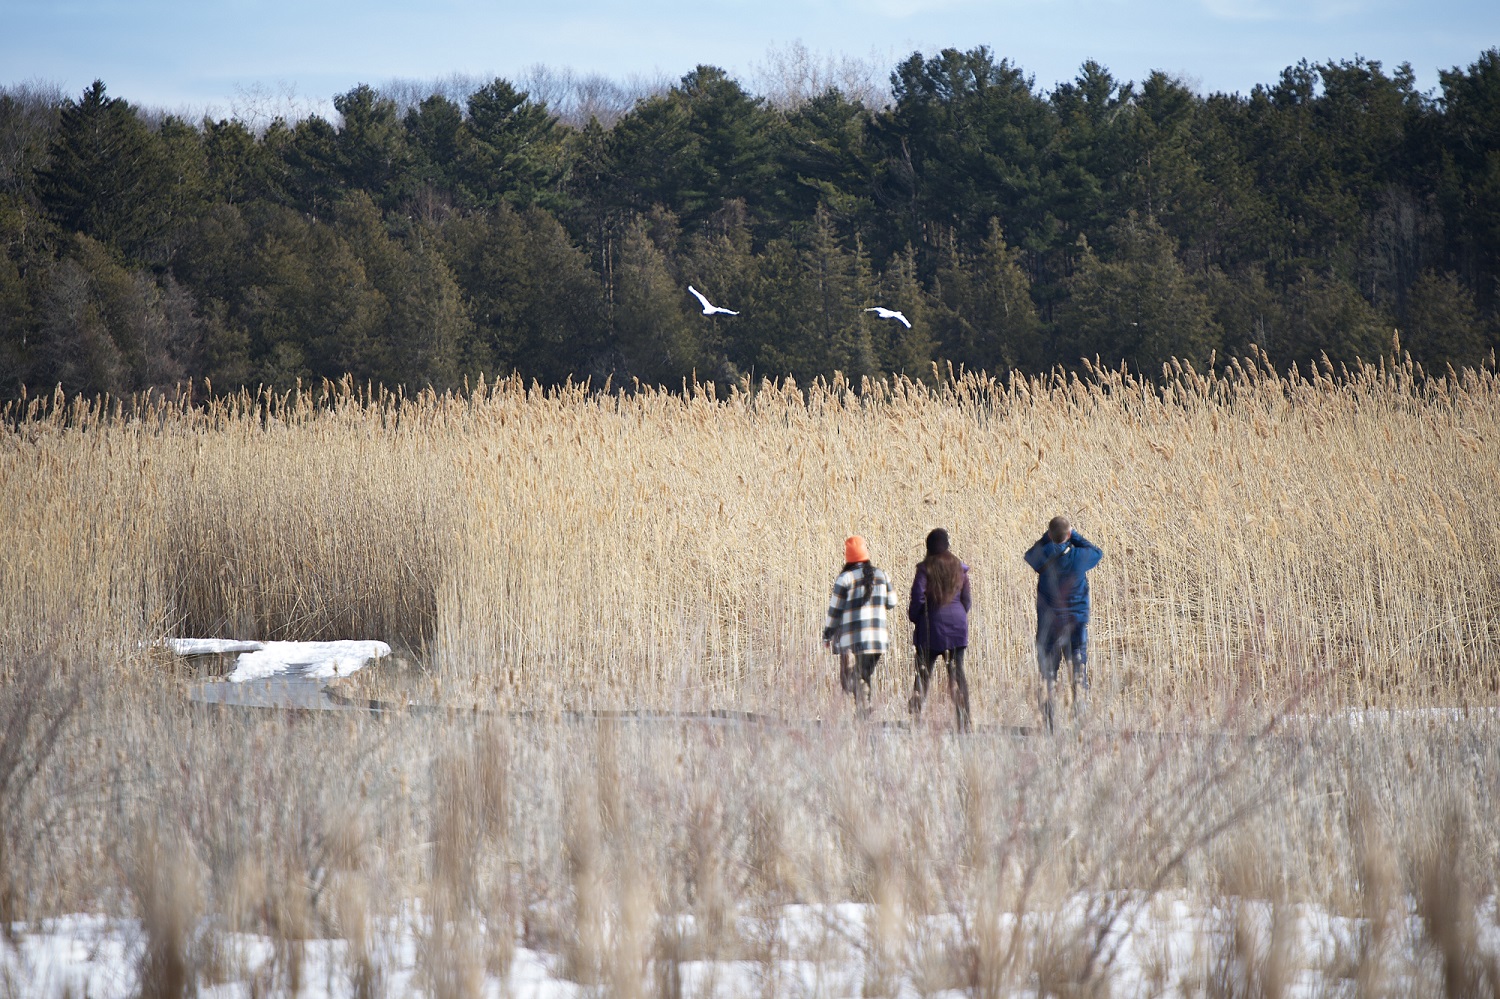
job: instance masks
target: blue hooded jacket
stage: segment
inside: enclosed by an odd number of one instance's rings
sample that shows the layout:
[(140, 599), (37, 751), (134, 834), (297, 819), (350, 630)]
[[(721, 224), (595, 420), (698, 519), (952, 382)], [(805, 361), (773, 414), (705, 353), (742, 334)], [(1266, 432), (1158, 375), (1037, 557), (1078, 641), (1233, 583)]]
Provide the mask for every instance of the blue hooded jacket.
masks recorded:
[(1096, 566), (1102, 558), (1102, 550), (1076, 532), (1071, 532), (1069, 540), (1061, 544), (1053, 542), (1044, 534), (1025, 554), (1024, 559), (1038, 574), (1037, 603), (1039, 619), (1054, 620), (1065, 618), (1082, 625), (1089, 621), (1090, 605), (1087, 572)]

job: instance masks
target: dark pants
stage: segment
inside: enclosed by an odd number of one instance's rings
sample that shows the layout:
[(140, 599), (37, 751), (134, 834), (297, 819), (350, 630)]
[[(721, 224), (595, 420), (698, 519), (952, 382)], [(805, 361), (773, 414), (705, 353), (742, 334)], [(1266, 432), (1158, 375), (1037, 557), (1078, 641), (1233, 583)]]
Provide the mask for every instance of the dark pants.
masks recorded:
[(1054, 726), (1053, 690), (1061, 664), (1065, 661), (1071, 666), (1071, 695), (1075, 717), (1080, 714), (1080, 697), (1090, 689), (1087, 665), (1087, 623), (1075, 620), (1071, 615), (1061, 614), (1047, 618), (1039, 619), (1037, 637), (1037, 660), (1044, 687), (1041, 699), (1041, 708), (1045, 727), (1050, 733)]
[(1075, 686), (1087, 691), (1088, 687), (1087, 658), (1087, 624), (1064, 616), (1059, 616), (1046, 623), (1039, 624), (1037, 639), (1037, 653), (1039, 669), (1043, 679), (1049, 683), (1056, 680), (1060, 664), (1066, 660), (1070, 665)]
[(970, 730), (970, 709), (968, 688), (963, 666), (966, 646), (940, 651), (917, 647), (916, 652), (916, 673), (913, 693), (908, 703), (909, 710), (914, 719), (919, 715), (928, 693), (933, 669), (939, 656), (944, 657), (947, 670), (950, 696), (954, 704), (958, 731)]
[(883, 653), (855, 653), (843, 650), (840, 654), (840, 682), (843, 690), (854, 695), (857, 708), (861, 714), (868, 714), (871, 680), (875, 669)]

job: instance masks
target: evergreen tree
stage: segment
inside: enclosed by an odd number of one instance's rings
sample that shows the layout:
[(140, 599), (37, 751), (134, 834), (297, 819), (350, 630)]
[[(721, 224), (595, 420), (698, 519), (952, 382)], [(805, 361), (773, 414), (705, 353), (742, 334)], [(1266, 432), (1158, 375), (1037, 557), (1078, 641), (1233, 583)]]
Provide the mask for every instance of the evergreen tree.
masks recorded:
[(866, 131), (871, 117), (868, 109), (834, 88), (805, 102), (788, 114), (784, 127), (778, 130), (776, 212), (784, 217), (808, 218), (822, 203), (838, 225), (866, 231), (880, 223), (870, 186), (871, 165), (867, 158)]
[(457, 285), (447, 264), (432, 245), (433, 239), (418, 226), (403, 242), (390, 235), (377, 207), (364, 192), (354, 192), (343, 200), (337, 209), (339, 235), (354, 249), (371, 284), (385, 304), (370, 357), (378, 379), (390, 385), (450, 387), (457, 383), (461, 348), (470, 330)]
[(976, 254), (962, 254), (952, 243), (940, 250), (933, 291), (941, 307), (934, 317), (940, 336), (942, 358), (975, 371), (1003, 372), (1023, 364), (1034, 363), (1041, 355), (1037, 314), (1029, 295), (1030, 284), (1020, 264), (1021, 253), (1006, 244), (998, 220), (992, 220), (988, 236)]
[[(682, 272), (690, 284), (710, 295), (711, 299), (744, 314), (754, 310), (747, 297), (751, 294), (751, 276), (755, 269), (748, 211), (743, 201), (729, 200), (686, 243)], [(695, 321), (696, 334), (704, 364), (700, 376), (724, 379), (724, 375), (733, 376), (739, 368), (729, 359), (740, 352), (733, 341), (748, 328), (742, 317), (716, 317)], [(677, 232), (677, 217), (656, 212), (654, 229), (664, 235), (657, 243), (671, 251)], [(680, 284), (676, 299), (692, 306), (696, 305)], [(735, 370), (719, 373), (726, 363)]]
[(842, 371), (856, 385), (862, 377), (876, 375), (879, 369), (868, 325), (863, 312), (865, 297), (856, 285), (854, 262), (842, 247), (829, 213), (819, 205), (800, 257), (801, 280), (805, 290), (801, 298), (805, 308), (798, 322), (798, 336), (812, 364), (803, 374), (805, 378), (820, 372)]
[(518, 207), (542, 203), (555, 208), (564, 171), (562, 141), (556, 130), (556, 122), (544, 104), (530, 100), (529, 95), (499, 78), (470, 95), (467, 105), (469, 142), (460, 145), (460, 168), (468, 197), (476, 204), (489, 206), (503, 201)]
[(195, 220), (210, 204), (207, 157), (201, 132), (178, 117), (168, 116), (157, 131), (160, 190), (154, 192), (150, 204), (152, 215), (148, 224), (157, 237), (144, 249), (151, 263), (171, 264), (184, 243)]
[(1304, 366), (1319, 361), (1324, 354), (1334, 363), (1352, 363), (1358, 359), (1373, 360), (1388, 350), (1394, 325), (1367, 302), (1352, 285), (1325, 270), (1302, 267), (1295, 271), (1284, 292), (1286, 324), (1269, 349), (1272, 358), (1279, 364), (1300, 363)]
[(997, 63), (985, 47), (964, 52), (948, 48), (929, 60), (917, 53), (897, 67), (892, 76), (894, 107), (874, 120), (870, 133), (884, 155), (873, 177), (876, 196), (898, 222), (897, 239), (923, 248), (936, 226), (956, 229), (963, 246), (972, 247), (985, 238), (988, 218), (1004, 217), (1023, 230), (1041, 232), (1054, 199), (1061, 191), (1062, 179), (1048, 172), (1045, 152), (1054, 140), (1058, 120), (1046, 102), (1033, 93), (1032, 80), (1005, 59)]
[(608, 198), (615, 207), (641, 213), (660, 205), (680, 216), (703, 217), (709, 201), (707, 171), (702, 162), (701, 139), (690, 127), (690, 113), (683, 102), (664, 95), (642, 100), (614, 126), (609, 135), (603, 173), (609, 178)]
[(341, 118), (333, 148), (333, 159), (340, 186), (345, 191), (362, 191), (384, 207), (393, 207), (411, 193), (412, 154), (394, 101), (382, 97), (369, 85), (361, 84), (334, 99), (334, 105)]
[(613, 366), (609, 357), (608, 329), (600, 285), (588, 266), (587, 258), (573, 244), (554, 217), (537, 207), (518, 212), (502, 202), (486, 213), (452, 218), (442, 225), (442, 253), (461, 288), (465, 311), (475, 326), (464, 361), (465, 370), (504, 373), (514, 372), (552, 384), (570, 378), (603, 377)]
[(1199, 125), (1198, 100), (1184, 84), (1156, 71), (1142, 83), (1128, 114), (1121, 116), (1119, 129), (1122, 154), (1118, 177), (1123, 206), (1155, 220), (1181, 244), (1201, 234), (1210, 222), (1214, 194), (1195, 156), (1194, 131)]
[(0, 251), (0, 373), (0, 399), (19, 395), (22, 386), (31, 379), (31, 357), (34, 347), (35, 336), (32, 328), (31, 295), (18, 265), (8, 252)]
[(37, 191), (50, 216), (66, 232), (79, 232), (128, 254), (140, 251), (158, 232), (162, 220), (156, 209), (157, 194), (164, 188), (160, 150), (154, 138), (127, 101), (107, 96), (105, 85), (97, 80), (76, 100), (65, 100), (59, 119), (57, 132), (49, 148), (47, 165), (38, 172)]
[(205, 120), (202, 127), (202, 142), (204, 154), (204, 180), (206, 197), (213, 203), (235, 205), (259, 197), (273, 197), (276, 192), (270, 180), (271, 171), (263, 155), (263, 149), (252, 132), (241, 122), (222, 119), (216, 122)]
[(1416, 281), (1407, 298), (1405, 323), (1401, 331), (1401, 345), (1430, 371), (1441, 373), (1446, 365), (1458, 366), (1482, 364), (1488, 348), (1482, 323), (1471, 292), (1452, 274), (1427, 271)]
[(684, 77), (671, 96), (685, 108), (687, 129), (696, 136), (697, 184), (704, 194), (703, 212), (714, 213), (732, 198), (755, 208), (768, 198), (774, 172), (773, 141), (774, 117), (765, 110), (762, 101), (749, 95), (720, 68), (701, 65)]
[(427, 197), (441, 197), (451, 202), (460, 187), (460, 164), (468, 153), (472, 139), (464, 122), (463, 109), (445, 96), (435, 94), (428, 97), (407, 112), (403, 122), (413, 153), (413, 175), (418, 192), (425, 192)]
[(1264, 267), (1250, 266), (1234, 273), (1227, 273), (1215, 267), (1202, 276), (1202, 286), (1209, 300), (1214, 320), (1223, 332), (1223, 357), (1247, 357), (1255, 350), (1269, 352), (1274, 346), (1285, 342), (1287, 323), (1284, 301), (1278, 291), (1267, 283)]
[(336, 380), (349, 373), (358, 381), (379, 378), (390, 366), (379, 335), (390, 306), (370, 280), (356, 250), (332, 226), (284, 208), (267, 206), (256, 221), (253, 251), (246, 262), (246, 287), (229, 319), (249, 332), (254, 381), (286, 388), (298, 378)]
[(936, 345), (930, 329), (928, 298), (919, 281), (916, 251), (909, 245), (891, 258), (881, 276), (879, 302), (868, 302), (869, 306), (879, 304), (902, 311), (911, 324), (910, 329), (895, 321), (884, 321), (877, 328), (877, 352), (882, 368), (886, 371), (924, 380), (931, 380), (931, 363), (935, 358)]
[(1081, 257), (1071, 284), (1071, 299), (1058, 318), (1061, 339), (1073, 345), (1074, 357), (1100, 357), (1107, 366), (1126, 359), (1139, 371), (1154, 375), (1170, 357), (1202, 365), (1220, 344), (1221, 332), (1213, 319), (1207, 296), (1194, 287), (1176, 259), (1170, 237), (1153, 221), (1130, 213), (1109, 235), (1120, 251), (1114, 260), (1103, 260), (1083, 241)]
[(651, 238), (646, 221), (638, 215), (628, 223), (621, 239), (616, 287), (615, 328), (625, 375), (639, 377), (644, 384), (674, 387), (697, 371), (706, 371), (706, 361), (699, 338), (703, 324), (683, 311), (683, 284), (672, 274), (666, 254)]
[(297, 122), (282, 139), (279, 151), (287, 167), (287, 203), (298, 208), (311, 217), (327, 219), (344, 192), (344, 181), (337, 129), (322, 117), (314, 115)]
[(1149, 152), (1139, 151), (1140, 139), (1130, 134), (1132, 124), (1143, 117), (1133, 107), (1133, 88), (1116, 80), (1103, 65), (1088, 59), (1073, 82), (1061, 84), (1051, 93), (1050, 102), (1058, 118), (1059, 129), (1052, 145), (1058, 160), (1048, 166), (1064, 180), (1050, 198), (1049, 211), (1064, 224), (1059, 236), (1065, 239), (1084, 233), (1101, 234), (1116, 216), (1115, 204), (1129, 193), (1120, 190), (1132, 167), (1139, 167), (1138, 159), (1149, 158)]
[(1449, 236), (1449, 250), (1458, 272), (1476, 292), (1481, 306), (1493, 307), (1500, 270), (1500, 48), (1490, 48), (1467, 68), (1439, 72), (1444, 116), (1442, 124), (1443, 160), (1447, 172), (1443, 202)]

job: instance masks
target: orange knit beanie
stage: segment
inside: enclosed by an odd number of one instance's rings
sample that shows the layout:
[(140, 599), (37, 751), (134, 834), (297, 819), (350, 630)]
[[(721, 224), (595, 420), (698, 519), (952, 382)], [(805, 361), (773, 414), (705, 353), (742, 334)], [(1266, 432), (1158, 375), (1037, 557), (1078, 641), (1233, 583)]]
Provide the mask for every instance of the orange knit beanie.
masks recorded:
[(864, 538), (858, 535), (854, 535), (847, 538), (845, 544), (845, 563), (855, 563), (869, 561), (870, 557), (867, 544)]

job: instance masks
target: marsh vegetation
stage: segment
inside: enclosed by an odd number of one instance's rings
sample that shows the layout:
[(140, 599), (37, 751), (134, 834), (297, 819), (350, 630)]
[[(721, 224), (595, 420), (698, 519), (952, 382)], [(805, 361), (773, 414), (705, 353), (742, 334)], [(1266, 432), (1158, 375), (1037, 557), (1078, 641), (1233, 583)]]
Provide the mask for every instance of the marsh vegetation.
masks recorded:
[[(485, 988), (643, 994), (1294, 994), (1489, 995), (1495, 990), (1500, 632), (1496, 628), (1500, 398), (1493, 369), (1431, 380), (1394, 357), (1376, 366), (1284, 377), (1255, 359), (1148, 383), (1115, 371), (1009, 379), (702, 385), (684, 395), (485, 384), (464, 395), (406, 397), (344, 385), (216, 398), (44, 399), (8, 408), (0, 438), (0, 873), (11, 992), (31, 991), (23, 958), (50, 918), (96, 912), (136, 929), (115, 994), (179, 995), (225, 982), (251, 993), (475, 995)], [(901, 587), (939, 523), (973, 573), (972, 736), (954, 736), (946, 709), (899, 730), (911, 656), (897, 654), (876, 673), (875, 724), (855, 725), (817, 638), (844, 535), (857, 529)], [(399, 651), (356, 681), (366, 696), (400, 696), (440, 710), (326, 717), (206, 711), (186, 703), (183, 669), (159, 640), (184, 636), (384, 639)], [(1032, 581), (1020, 554), (1059, 510), (1106, 550), (1094, 582), (1094, 711), (1078, 731), (1017, 740), (1002, 727), (1035, 722)], [(750, 711), (773, 721), (754, 725), (580, 718), (580, 713)]]

